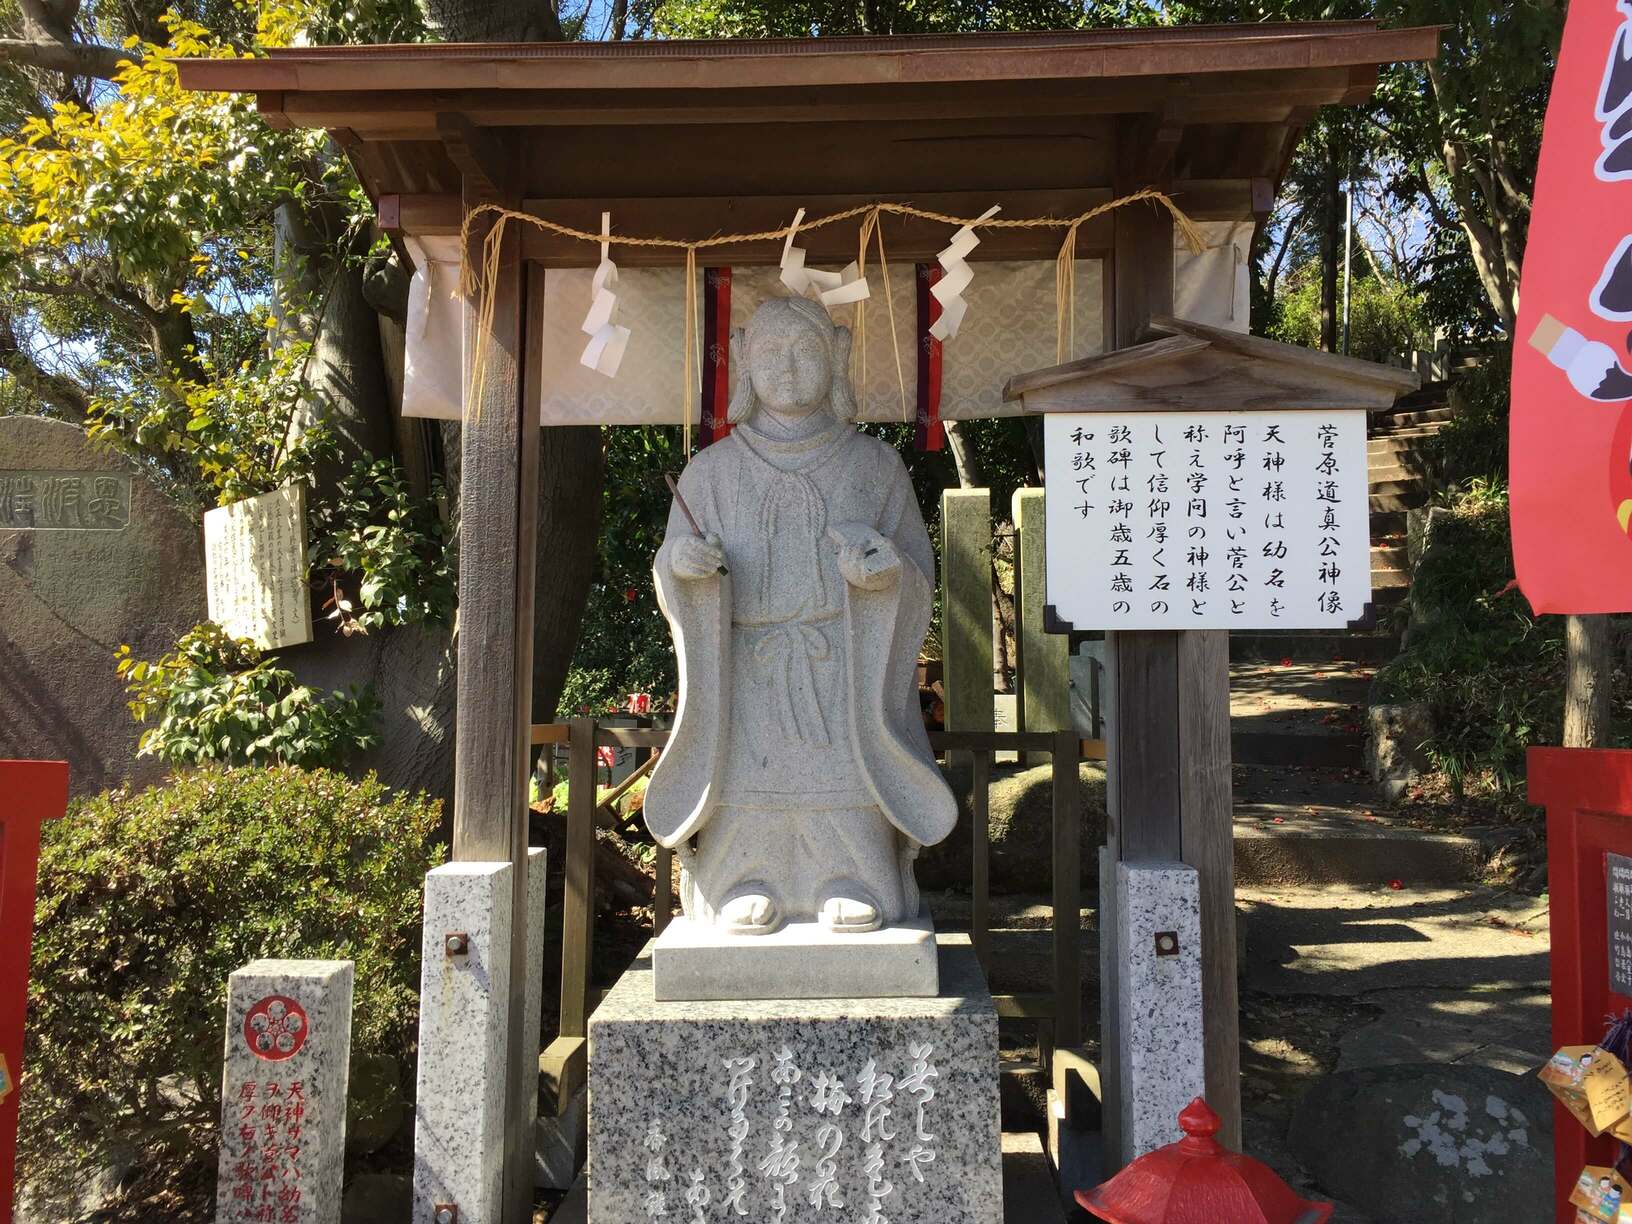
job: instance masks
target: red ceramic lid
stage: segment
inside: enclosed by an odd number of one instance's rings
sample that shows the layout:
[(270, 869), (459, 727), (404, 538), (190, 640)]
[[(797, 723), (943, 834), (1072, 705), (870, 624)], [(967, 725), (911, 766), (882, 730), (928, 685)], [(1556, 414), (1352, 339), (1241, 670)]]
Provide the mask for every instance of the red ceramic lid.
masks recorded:
[(1221, 1120), (1199, 1097), (1178, 1116), (1185, 1138), (1141, 1157), (1108, 1182), (1094, 1189), (1076, 1191), (1077, 1202), (1108, 1224), (1325, 1224), (1333, 1206), (1302, 1200), (1263, 1163), (1223, 1148), (1215, 1139)]

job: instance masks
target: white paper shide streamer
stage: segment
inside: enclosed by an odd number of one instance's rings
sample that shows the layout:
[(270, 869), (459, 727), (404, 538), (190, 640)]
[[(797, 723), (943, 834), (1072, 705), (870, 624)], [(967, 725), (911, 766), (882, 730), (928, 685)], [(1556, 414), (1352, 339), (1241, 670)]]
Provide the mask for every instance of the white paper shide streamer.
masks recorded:
[(929, 330), (934, 338), (944, 342), (956, 336), (967, 311), (967, 303), (962, 295), (973, 279), (973, 273), (967, 262), (967, 256), (981, 243), (972, 226), (988, 220), (998, 213), (1000, 206), (995, 205), (980, 216), (976, 222), (958, 229), (949, 244), (937, 257), (944, 274), (930, 290), (941, 306), (941, 314)]
[(591, 281), (591, 304), (581, 329), (590, 339), (580, 358), (581, 364), (609, 378), (615, 376), (621, 363), (631, 334), (630, 329), (617, 323), (619, 305), (615, 289), (618, 279), (617, 269), (609, 254), (610, 218), (610, 212), (602, 212), (601, 260)]
[(794, 295), (817, 298), (827, 308), (861, 301), (870, 297), (870, 286), (854, 260), (840, 274), (807, 267), (805, 249), (794, 245), (794, 240), (805, 213), (802, 207), (796, 214), (785, 241), (781, 264), (780, 280)]

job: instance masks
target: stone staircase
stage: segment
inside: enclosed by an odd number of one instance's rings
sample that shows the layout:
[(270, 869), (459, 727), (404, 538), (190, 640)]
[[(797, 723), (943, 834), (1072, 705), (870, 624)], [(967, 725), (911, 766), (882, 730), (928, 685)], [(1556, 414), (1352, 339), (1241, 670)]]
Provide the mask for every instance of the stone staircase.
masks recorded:
[(1420, 455), (1423, 442), (1444, 428), (1453, 415), (1446, 383), (1433, 383), (1402, 399), (1392, 411), (1373, 416), (1368, 432), (1368, 465), (1372, 547), (1371, 558), (1375, 607), (1386, 608), (1403, 600), (1409, 588), (1406, 513), (1426, 503), (1431, 491), (1431, 478)]
[[(1365, 886), (1448, 884), (1476, 878), (1485, 858), (1477, 839), (1421, 831), (1400, 822), (1389, 810), (1366, 769), (1364, 715), (1368, 691), (1377, 666), (1398, 648), (1389, 634), (1264, 636), (1232, 644), (1231, 687), (1236, 882), (1244, 886), (1347, 884)], [(1301, 651), (1274, 659), (1248, 657), (1267, 645), (1289, 649), (1295, 639)], [(1344, 657), (1358, 654), (1371, 656), (1364, 661)]]
[(1484, 857), (1475, 839), (1427, 833), (1397, 823), (1367, 774), (1364, 713), (1371, 678), (1400, 651), (1399, 636), (1377, 625), (1409, 592), (1406, 513), (1428, 501), (1432, 484), (1420, 448), (1451, 419), (1447, 384), (1435, 383), (1400, 401), (1392, 411), (1372, 417), (1368, 443), (1374, 612), (1353, 629), (1231, 635), (1232, 751), (1235, 768), (1236, 870), (1241, 884), (1423, 884), (1460, 882), (1477, 876)]

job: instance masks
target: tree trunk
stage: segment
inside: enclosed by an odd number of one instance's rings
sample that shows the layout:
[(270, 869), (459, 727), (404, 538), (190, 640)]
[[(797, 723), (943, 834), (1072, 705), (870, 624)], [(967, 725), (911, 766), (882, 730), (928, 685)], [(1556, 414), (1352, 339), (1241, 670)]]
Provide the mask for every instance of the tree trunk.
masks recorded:
[(1337, 352), (1338, 316), (1338, 266), (1340, 237), (1338, 157), (1335, 138), (1329, 138), (1323, 190), (1321, 312), (1321, 350), (1330, 353)]
[(1016, 668), (1009, 642), (1018, 639), (1017, 608), (1012, 593), (1005, 589), (999, 578), (997, 562), (1009, 563), (1012, 578), (1018, 567), (1018, 537), (1014, 524), (1006, 522), (998, 522), (992, 551), (993, 625), (993, 691), (1001, 694), (1015, 691), (1011, 678)]
[(289, 429), (297, 437), (322, 420), (338, 443), (338, 456), (317, 473), (319, 487), (330, 486), (357, 461), (392, 455), (392, 401), (385, 370), (377, 314), (364, 295), (363, 269), (351, 252), (336, 249), (338, 217), (307, 214), (298, 203), (281, 204), (275, 217), (276, 257), (279, 285), (275, 311), (282, 330), (313, 343), (307, 367), (307, 385), (312, 395), (299, 406)]
[(966, 423), (960, 420), (944, 421), (944, 429), (952, 454), (960, 485), (964, 488), (984, 488), (984, 474), (978, 457), (975, 453), (968, 435)]
[(550, 427), (541, 431), (538, 549), (538, 582), (535, 598), (533, 669), (533, 721), (551, 721), (576, 649), (588, 595), (596, 576), (604, 478), (604, 442), (601, 428), (590, 426)]
[(1614, 659), (1612, 618), (1607, 615), (1567, 617), (1567, 661), (1563, 739), (1564, 747), (1599, 748), (1608, 746), (1611, 739), (1610, 716)]
[[(1522, 262), (1522, 220), (1530, 208), (1527, 200), (1497, 188), (1488, 175), (1481, 177), (1468, 148), (1461, 142), (1445, 134), (1440, 141), (1443, 164), (1460, 223), (1468, 239), (1474, 264), (1493, 310), (1509, 333), (1516, 322), (1520, 270)], [(1426, 67), (1426, 75), (1440, 119), (1441, 131), (1452, 130), (1442, 69), (1430, 62)]]

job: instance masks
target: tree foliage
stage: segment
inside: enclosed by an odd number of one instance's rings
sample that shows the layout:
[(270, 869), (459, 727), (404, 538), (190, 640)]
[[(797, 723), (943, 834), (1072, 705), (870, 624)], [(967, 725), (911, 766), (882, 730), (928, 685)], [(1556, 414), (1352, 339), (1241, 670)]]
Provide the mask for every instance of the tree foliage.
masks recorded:
[[(1427, 331), (1425, 310), (1418, 294), (1406, 283), (1369, 274), (1354, 277), (1350, 305), (1351, 355), (1384, 363), (1410, 350)], [(1309, 263), (1295, 271), (1272, 306), (1269, 316), (1259, 318), (1259, 330), (1272, 338), (1310, 348), (1319, 347), (1321, 326), (1321, 288), (1318, 263)]]
[(132, 715), (140, 722), (155, 721), (142, 735), (139, 752), (176, 764), (245, 764), (331, 766), (378, 742), (372, 724), (378, 705), (369, 691), (324, 693), (297, 683), (291, 670), (277, 666), (249, 640), (232, 638), (214, 624), (207, 621), (182, 636), (174, 650), (152, 662), (135, 659), (128, 644), (117, 651), (117, 671), (126, 681)]
[[(208, 504), (246, 482), (267, 488), (282, 475), (273, 459), (282, 442), (304, 349), (271, 352), (272, 211), (280, 201), (340, 188), (314, 180), (310, 172), (322, 135), (271, 132), (255, 117), (253, 98), (185, 92), (176, 81), (175, 58), (243, 54), (231, 41), (169, 11), (156, 16), (157, 39), (133, 32), (122, 40), (122, 59), (107, 82), (81, 94), (48, 74), (27, 76), (35, 90), (0, 141), (0, 367), (10, 374), (9, 402), (78, 421), (137, 457), (194, 503)], [(268, 6), (258, 26), (233, 13), (254, 46), (291, 36), (294, 13)]]
[[(1438, 58), (1428, 63), (1385, 66), (1374, 101), (1344, 117), (1326, 116), (1314, 139), (1306, 140), (1291, 179), (1323, 177), (1323, 161), (1336, 156), (1340, 177), (1377, 175), (1395, 207), (1423, 206), (1437, 231), (1425, 280), (1466, 271), (1482, 289), (1486, 316), (1504, 329), (1512, 326), (1545, 108), (1565, 16), (1565, 6), (1550, 0), (1190, 0), (1163, 6), (1169, 20), (1236, 21), (1374, 19), (1387, 26), (1446, 25)], [(1450, 324), (1466, 322), (1474, 303), (1466, 298), (1443, 319)], [(1302, 207), (1319, 207), (1304, 188)], [(1321, 140), (1334, 126), (1339, 138)], [(1463, 242), (1444, 240), (1459, 231)]]
[(452, 615), (457, 593), (457, 550), (437, 505), (444, 495), (440, 481), (433, 481), (430, 499), (414, 496), (399, 465), (385, 458), (372, 461), (358, 461), (338, 483), (334, 497), (322, 504), (312, 518), (312, 547), (314, 584), (329, 584), (330, 619), (347, 635), (393, 626), (448, 622)]

